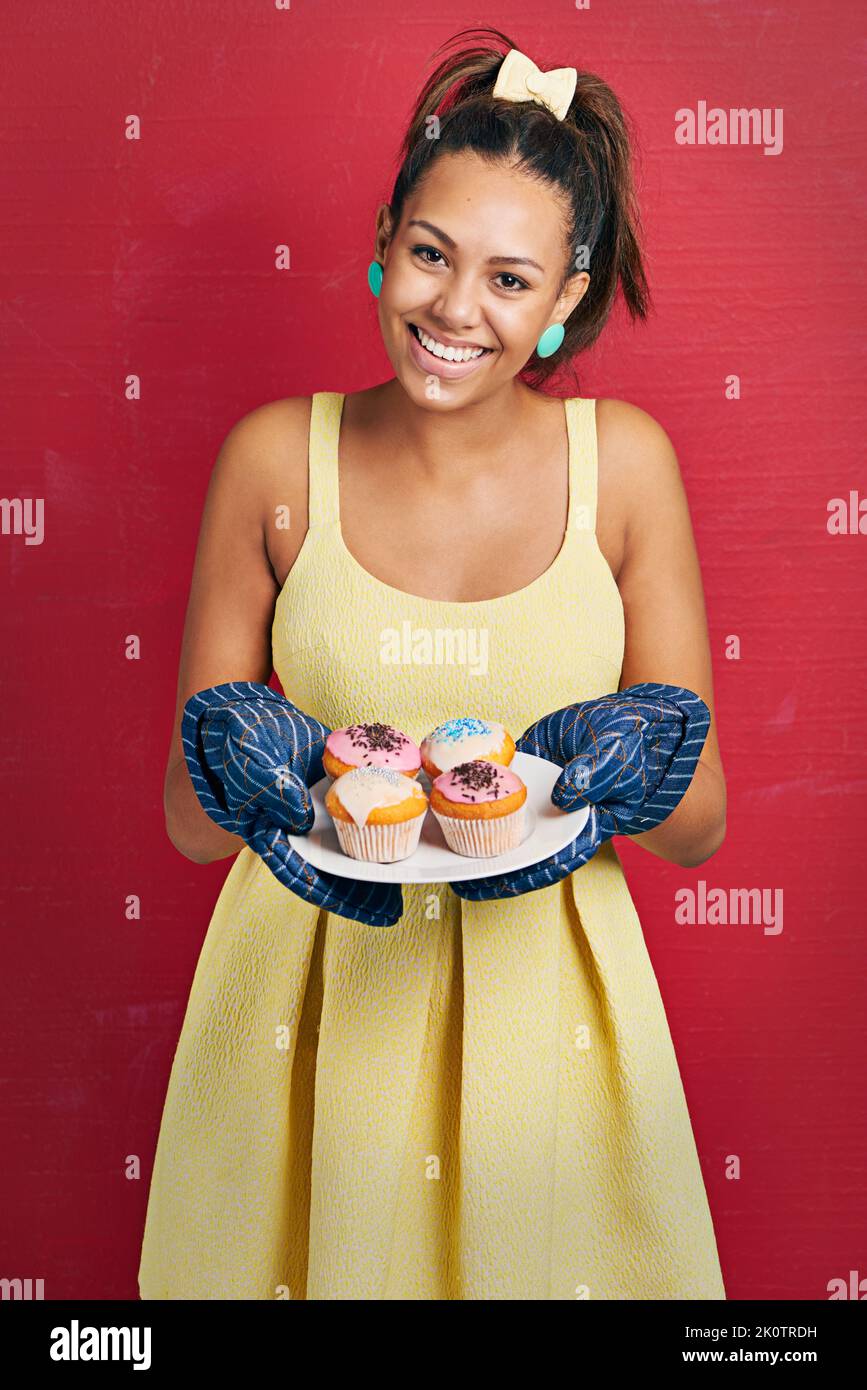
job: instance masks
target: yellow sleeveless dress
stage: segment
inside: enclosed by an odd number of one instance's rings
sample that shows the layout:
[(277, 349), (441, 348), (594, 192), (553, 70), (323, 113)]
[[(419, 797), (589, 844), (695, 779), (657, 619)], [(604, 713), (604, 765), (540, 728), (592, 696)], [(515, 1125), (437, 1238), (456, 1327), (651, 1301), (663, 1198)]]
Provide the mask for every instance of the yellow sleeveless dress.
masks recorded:
[[(238, 854), (226, 878), (202, 947), (171, 1072), (152, 1177), (139, 1274), (143, 1299), (725, 1299), (714, 1232), (674, 1049), (642, 929), (613, 845), (608, 841), (589, 863), (558, 884), (513, 899), (466, 903), (446, 885), (404, 885), (402, 919), (392, 928), (373, 927), (320, 910), (284, 888), (248, 846)], [(340, 530), (337, 455), (343, 394), (320, 391), (311, 404), (309, 531), (276, 604), (272, 633), (274, 666), (287, 697), (332, 728), (375, 719), (395, 724), (417, 741), (447, 717), (473, 716), (498, 720), (516, 737), (535, 719), (566, 704), (618, 690), (624, 649), (624, 615), (619, 592), (595, 536), (597, 470), (595, 401), (577, 397), (564, 403), (569, 442), (569, 523), (560, 551), (546, 573), (517, 592), (483, 602), (432, 601), (403, 592), (371, 576), (348, 551)]]

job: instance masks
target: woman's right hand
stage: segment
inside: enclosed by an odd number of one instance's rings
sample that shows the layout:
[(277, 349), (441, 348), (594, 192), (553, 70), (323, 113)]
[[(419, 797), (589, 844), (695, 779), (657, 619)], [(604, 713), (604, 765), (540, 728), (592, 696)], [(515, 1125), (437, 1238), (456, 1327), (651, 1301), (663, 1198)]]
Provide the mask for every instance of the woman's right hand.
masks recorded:
[(291, 834), (304, 835), (313, 825), (314, 811), (309, 787), (324, 775), (323, 754), (329, 729), (317, 719), (306, 715), (284, 696), (261, 682), (242, 680), (215, 685), (194, 694), (185, 703), (181, 724), (181, 739), (190, 776), (199, 800), (209, 816), (224, 828), (248, 840), (260, 815)]
[(288, 842), (287, 834), (304, 835), (312, 828), (315, 813), (309, 787), (323, 777), (323, 753), (329, 729), (269, 686), (257, 682), (240, 680), (209, 687), (192, 695), (184, 706), (181, 728), (184, 755), (197, 798), (209, 817), (224, 829), (243, 838), (257, 852), (281, 883), (302, 898), (337, 914), (377, 926), (394, 925), (403, 913), (400, 885), (367, 883), (320, 871), (298, 854)]

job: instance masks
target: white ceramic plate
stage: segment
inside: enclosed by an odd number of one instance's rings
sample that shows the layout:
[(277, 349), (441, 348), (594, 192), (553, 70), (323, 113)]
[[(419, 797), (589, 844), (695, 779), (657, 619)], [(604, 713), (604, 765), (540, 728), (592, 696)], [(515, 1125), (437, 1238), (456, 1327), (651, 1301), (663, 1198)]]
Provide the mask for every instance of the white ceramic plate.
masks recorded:
[[(577, 837), (589, 817), (589, 806), (566, 813), (550, 801), (551, 791), (562, 769), (557, 764), (531, 754), (516, 752), (510, 765), (527, 787), (524, 840), (516, 849), (485, 859), (462, 856), (448, 849), (436, 818), (428, 808), (417, 847), (411, 856), (393, 863), (380, 864), (355, 859), (342, 853), (334, 826), (325, 806), (325, 795), (333, 781), (327, 775), (311, 788), (315, 812), (314, 824), (308, 834), (287, 836), (292, 849), (318, 869), (362, 881), (405, 884), (463, 881), (524, 868), (556, 853)], [(431, 791), (428, 776), (422, 769), (417, 778), (427, 794)]]

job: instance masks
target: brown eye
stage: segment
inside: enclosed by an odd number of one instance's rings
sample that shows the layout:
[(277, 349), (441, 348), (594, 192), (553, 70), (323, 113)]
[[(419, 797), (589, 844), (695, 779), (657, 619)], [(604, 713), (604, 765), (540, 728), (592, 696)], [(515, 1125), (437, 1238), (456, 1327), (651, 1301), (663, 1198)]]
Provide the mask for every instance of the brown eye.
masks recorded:
[[(413, 247), (412, 254), (420, 258), (428, 254), (439, 256), (443, 259), (442, 254), (438, 249), (428, 246)], [(436, 264), (435, 262), (425, 261), (424, 263), (429, 265)]]
[(501, 287), (513, 293), (516, 289), (525, 289), (530, 287), (517, 277), (507, 272), (502, 272), (498, 278), (503, 278), (511, 280), (515, 282), (514, 286), (503, 286)]
[[(412, 255), (416, 257), (424, 264), (430, 266), (445, 264), (445, 259), (442, 252), (431, 246), (420, 245), (412, 248)], [(512, 281), (513, 284), (504, 284), (499, 287), (508, 293), (515, 294), (530, 288), (528, 284), (510, 272), (500, 272), (496, 279)], [(440, 257), (439, 261), (433, 261), (424, 258), (430, 256)]]

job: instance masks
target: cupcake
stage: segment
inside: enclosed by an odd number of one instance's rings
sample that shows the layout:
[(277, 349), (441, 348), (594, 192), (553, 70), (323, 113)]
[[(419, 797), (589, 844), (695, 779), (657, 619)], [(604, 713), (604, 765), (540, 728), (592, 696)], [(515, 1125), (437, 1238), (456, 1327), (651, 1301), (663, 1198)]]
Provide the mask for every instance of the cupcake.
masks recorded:
[(520, 777), (509, 769), (490, 760), (478, 759), (461, 763), (436, 777), (431, 786), (430, 805), (450, 849), (463, 856), (486, 857), (501, 854), (520, 845), (524, 832), (527, 789)]
[(422, 764), (432, 781), (441, 774), (466, 761), (481, 759), (508, 766), (516, 752), (514, 740), (502, 724), (473, 718), (454, 718), (441, 724), (423, 740), (420, 750)]
[(325, 804), (334, 824), (341, 848), (345, 854), (357, 859), (386, 863), (406, 858), (416, 849), (428, 803), (424, 790), (416, 780), (391, 768), (373, 766), (353, 769), (336, 778), (326, 793)]
[(419, 747), (406, 735), (390, 725), (376, 722), (355, 724), (330, 732), (326, 740), (323, 758), (324, 769), (332, 778), (336, 778), (355, 768), (374, 766), (390, 768), (411, 778), (417, 776), (421, 763)]

